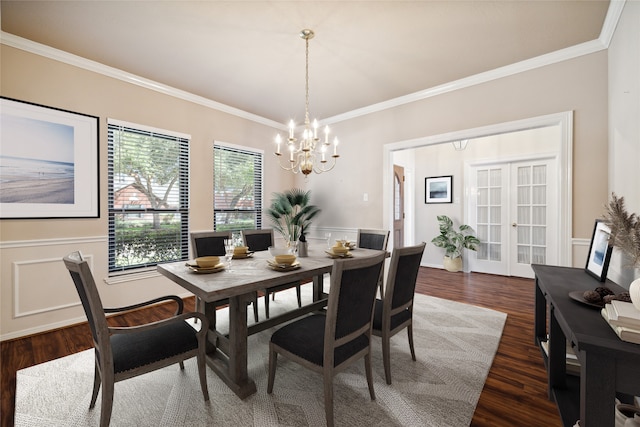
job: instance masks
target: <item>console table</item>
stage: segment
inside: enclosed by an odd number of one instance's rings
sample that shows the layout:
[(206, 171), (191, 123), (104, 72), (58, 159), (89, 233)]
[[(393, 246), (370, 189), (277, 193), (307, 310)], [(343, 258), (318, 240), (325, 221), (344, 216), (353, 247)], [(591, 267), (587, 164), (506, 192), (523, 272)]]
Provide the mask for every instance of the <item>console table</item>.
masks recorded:
[[(564, 427), (572, 427), (579, 418), (581, 427), (606, 427), (615, 425), (614, 410), (616, 392), (640, 396), (640, 345), (620, 340), (601, 315), (600, 310), (569, 298), (569, 292), (591, 290), (603, 285), (582, 269), (554, 266), (532, 265), (535, 276), (535, 323), (534, 328), (535, 342), (541, 349), (548, 375), (548, 397), (556, 401)], [(580, 364), (580, 376), (566, 375), (566, 345), (571, 346)], [(605, 285), (617, 293), (626, 290), (608, 280)], [(541, 343), (548, 340), (548, 355), (542, 348)]]

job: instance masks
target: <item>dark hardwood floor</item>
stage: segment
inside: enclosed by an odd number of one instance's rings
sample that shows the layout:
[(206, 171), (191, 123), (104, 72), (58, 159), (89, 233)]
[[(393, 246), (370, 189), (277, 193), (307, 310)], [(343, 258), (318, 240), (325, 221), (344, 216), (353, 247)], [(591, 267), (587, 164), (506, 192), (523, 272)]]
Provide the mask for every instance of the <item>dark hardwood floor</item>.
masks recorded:
[[(503, 311), (508, 315), (500, 344), (472, 421), (471, 426), (512, 427), (540, 426), (551, 427), (562, 425), (555, 404), (547, 399), (546, 373), (539, 350), (533, 343), (534, 280), (473, 273), (450, 273), (439, 269), (421, 268), (417, 285), (417, 292), (433, 296)], [(88, 349), (92, 346), (87, 323), (0, 343), (1, 426), (13, 426), (16, 378), (17, 370)], [(115, 325), (125, 325), (158, 320), (172, 314), (173, 306), (168, 305), (137, 311), (111, 318), (110, 322)], [(184, 310), (193, 310), (194, 298), (187, 298)]]

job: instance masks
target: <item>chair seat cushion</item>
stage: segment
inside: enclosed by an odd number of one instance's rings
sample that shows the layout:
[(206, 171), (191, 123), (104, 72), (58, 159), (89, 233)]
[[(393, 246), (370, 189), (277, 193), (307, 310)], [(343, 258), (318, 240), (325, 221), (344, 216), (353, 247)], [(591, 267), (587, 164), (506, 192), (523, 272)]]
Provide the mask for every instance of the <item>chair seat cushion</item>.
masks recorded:
[[(380, 331), (382, 330), (383, 306), (383, 300), (377, 299), (375, 303), (374, 312), (373, 326), (373, 330)], [(390, 330), (393, 330), (406, 321), (411, 319), (411, 314), (408, 309), (402, 311), (391, 317)]]
[(127, 371), (187, 352), (199, 348), (195, 330), (190, 325), (183, 321), (175, 321), (156, 328), (134, 333), (116, 334), (110, 337), (114, 361), (114, 373)]
[[(323, 366), (324, 337), (325, 329), (326, 315), (316, 314), (300, 319), (281, 328), (272, 335), (271, 342), (297, 356), (319, 366)], [(354, 354), (366, 348), (369, 344), (369, 339), (364, 335), (362, 335), (348, 343), (336, 348), (334, 354), (334, 366), (338, 366)]]

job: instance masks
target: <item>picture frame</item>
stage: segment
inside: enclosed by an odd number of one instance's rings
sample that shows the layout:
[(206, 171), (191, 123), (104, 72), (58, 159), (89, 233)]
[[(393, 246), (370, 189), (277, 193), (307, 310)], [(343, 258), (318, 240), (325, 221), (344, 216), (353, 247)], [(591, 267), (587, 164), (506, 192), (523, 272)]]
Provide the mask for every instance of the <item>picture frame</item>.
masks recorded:
[(601, 220), (597, 219), (595, 223), (588, 254), (588, 257), (585, 268), (586, 272), (601, 282), (605, 282), (613, 247), (609, 244), (609, 240), (611, 232), (610, 228)]
[(0, 126), (2, 133), (0, 140), (0, 180), (2, 187), (0, 194), (0, 219), (63, 218), (99, 218), (99, 124), (98, 117), (0, 96)]
[(453, 176), (440, 176), (436, 177), (425, 177), (425, 204), (440, 203), (452, 203), (453, 189)]

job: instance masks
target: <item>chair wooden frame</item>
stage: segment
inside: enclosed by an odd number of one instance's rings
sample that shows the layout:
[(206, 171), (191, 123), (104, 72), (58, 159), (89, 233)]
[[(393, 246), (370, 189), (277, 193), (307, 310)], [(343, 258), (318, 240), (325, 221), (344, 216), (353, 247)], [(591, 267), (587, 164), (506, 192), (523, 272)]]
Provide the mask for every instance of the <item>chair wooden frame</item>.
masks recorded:
[[(335, 260), (331, 274), (331, 283), (326, 315), (316, 314), (306, 318), (319, 317), (325, 317), (324, 324), (324, 334), (322, 354), (322, 364), (317, 364), (298, 355), (274, 343), (273, 336), (269, 346), (269, 369), (267, 391), (270, 395), (273, 391), (278, 353), (299, 364), (323, 375), (325, 412), (327, 426), (333, 426), (334, 422), (333, 399), (333, 377), (361, 358), (365, 359), (365, 368), (368, 387), (371, 399), (375, 401), (371, 360), (371, 338), (373, 311), (377, 286), (376, 278), (381, 270), (385, 260), (386, 254), (380, 254), (371, 257)], [(337, 338), (337, 331), (346, 327), (338, 324), (338, 318), (349, 321), (352, 305), (340, 310), (341, 294), (344, 290), (348, 294), (361, 296), (363, 298), (357, 302), (362, 305), (362, 309), (367, 311), (371, 310), (368, 319), (358, 325), (349, 325), (350, 330), (346, 331), (343, 336)], [(364, 336), (367, 341), (367, 345), (336, 365), (334, 358), (336, 354), (336, 349), (342, 346), (348, 346)], [(345, 273), (355, 269), (358, 274), (349, 274), (352, 283), (344, 282)], [(297, 322), (305, 322), (305, 317), (282, 328), (295, 328)], [(349, 287), (359, 287), (356, 292), (350, 291)], [(363, 283), (352, 279), (358, 276)]]
[[(102, 387), (100, 426), (106, 427), (110, 424), (115, 383), (178, 363), (184, 369), (183, 361), (196, 356), (200, 383), (205, 402), (209, 400), (206, 378), (206, 336), (208, 329), (208, 321), (202, 313), (183, 313), (183, 300), (176, 296), (166, 296), (130, 306), (117, 308), (104, 308), (101, 301), (93, 276), (86, 260), (82, 259), (80, 252), (74, 252), (64, 257), (63, 261), (74, 282), (90, 325), (95, 351), (95, 369), (93, 390), (89, 408), (94, 408), (101, 385)], [(123, 361), (123, 357), (117, 357), (122, 351), (120, 344), (116, 352), (113, 346), (114, 339), (121, 335), (123, 339), (134, 340), (137, 336), (147, 337), (154, 332), (159, 333), (164, 348), (175, 345), (176, 332), (180, 332), (180, 338), (184, 338), (186, 334), (193, 333), (197, 341), (197, 347), (174, 354), (169, 349), (165, 355), (153, 352), (153, 360), (145, 359), (136, 364), (129, 358), (130, 366), (123, 370), (118, 371), (115, 366), (117, 360)], [(177, 303), (177, 309), (173, 317), (152, 323), (131, 327), (113, 327), (108, 325), (106, 314), (133, 310), (158, 303), (166, 300), (171, 300)], [(198, 318), (203, 325), (198, 332), (184, 321)], [(185, 348), (194, 347), (189, 343)], [(165, 332), (174, 332), (172, 336)]]
[[(394, 249), (391, 256), (384, 298), (376, 300), (376, 306), (374, 310), (373, 335), (381, 337), (383, 354), (383, 360), (386, 383), (391, 385), (390, 350), (390, 338), (405, 328), (407, 329), (409, 345), (412, 360), (416, 362), (412, 329), (412, 320), (414, 296), (416, 281), (421, 259), (427, 243), (423, 242), (418, 245)], [(402, 316), (396, 318), (400, 323), (392, 327), (392, 319), (398, 315)]]
[[(198, 231), (190, 233), (191, 249), (194, 258), (201, 256), (219, 256), (224, 257), (225, 253), (223, 244), (221, 253), (215, 253), (218, 251), (210, 251), (206, 253), (201, 253), (198, 249), (198, 240), (203, 239), (232, 239), (232, 231)], [(211, 319), (214, 327), (216, 322), (216, 316), (215, 318), (217, 308), (229, 304), (228, 298), (226, 298), (213, 302), (216, 310), (213, 310), (213, 318)], [(258, 299), (257, 292), (255, 292), (252, 299), (254, 316), (255, 322), (258, 322), (259, 318), (258, 313)], [(204, 304), (196, 295), (196, 311), (204, 314)]]
[[(268, 246), (274, 246), (275, 242), (274, 229), (253, 229), (251, 230), (241, 230), (242, 238), (245, 246), (249, 247), (249, 250), (256, 251), (261, 251), (268, 250)], [(264, 294), (265, 314), (266, 318), (269, 319), (269, 294), (274, 301), (275, 297), (275, 293), (295, 287), (296, 289), (298, 308), (302, 307), (300, 282), (292, 282), (290, 283), (263, 290)], [(262, 245), (253, 244), (253, 249), (252, 247), (253, 239), (256, 235), (261, 237), (265, 235), (270, 235), (270, 244), (266, 246)], [(255, 240), (262, 240), (260, 237)]]

